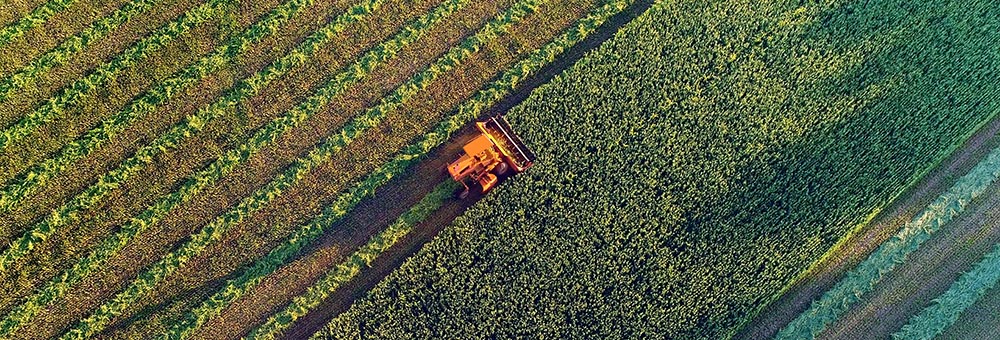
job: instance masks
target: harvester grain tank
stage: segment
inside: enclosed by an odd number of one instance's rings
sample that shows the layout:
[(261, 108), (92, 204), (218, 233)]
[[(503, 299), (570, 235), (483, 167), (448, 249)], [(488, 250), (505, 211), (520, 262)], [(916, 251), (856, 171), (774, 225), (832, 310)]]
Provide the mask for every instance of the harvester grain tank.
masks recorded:
[(457, 194), (460, 199), (465, 199), (473, 188), (479, 188), (485, 194), (497, 184), (500, 178), (515, 173), (520, 173), (532, 166), (535, 156), (515, 133), (506, 119), (501, 116), (497, 116), (475, 124), (479, 133), (470, 141), (463, 146), (463, 154), (446, 168), (452, 178), (463, 185), (463, 190)]

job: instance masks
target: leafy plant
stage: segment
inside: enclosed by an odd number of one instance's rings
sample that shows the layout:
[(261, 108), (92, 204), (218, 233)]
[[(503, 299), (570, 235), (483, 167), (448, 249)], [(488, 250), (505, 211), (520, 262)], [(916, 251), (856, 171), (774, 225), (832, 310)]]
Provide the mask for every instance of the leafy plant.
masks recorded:
[[(309, 173), (358, 138), (362, 133), (375, 126), (390, 112), (400, 107), (415, 94), (424, 89), (439, 76), (458, 66), (483, 45), (535, 10), (535, 6), (545, 0), (522, 0), (487, 24), (474, 35), (465, 40), (381, 100), (378, 105), (355, 117), (342, 128), (341, 132), (331, 136), (319, 146), (294, 162), (289, 168), (225, 213), (217, 217), (177, 249), (146, 269), (123, 291), (104, 303), (89, 316), (79, 322), (60, 338), (65, 339), (87, 338), (101, 331), (113, 317), (152, 290), (166, 278), (220, 239), (225, 232), (268, 204), (297, 183)], [(354, 193), (347, 196), (359, 201), (363, 194)]]

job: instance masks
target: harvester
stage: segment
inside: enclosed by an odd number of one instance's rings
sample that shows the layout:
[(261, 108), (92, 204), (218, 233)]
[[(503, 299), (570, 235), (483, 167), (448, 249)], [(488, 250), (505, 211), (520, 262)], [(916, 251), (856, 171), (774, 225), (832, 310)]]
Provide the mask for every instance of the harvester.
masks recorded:
[(476, 122), (479, 133), (470, 141), (463, 146), (464, 153), (456, 160), (447, 166), (447, 170), (452, 178), (463, 185), (463, 189), (456, 195), (461, 199), (465, 199), (473, 188), (479, 189), (482, 193), (486, 193), (496, 185), (500, 178), (516, 173), (520, 173), (532, 166), (535, 156), (513, 131), (506, 119), (501, 116), (496, 116), (481, 122)]

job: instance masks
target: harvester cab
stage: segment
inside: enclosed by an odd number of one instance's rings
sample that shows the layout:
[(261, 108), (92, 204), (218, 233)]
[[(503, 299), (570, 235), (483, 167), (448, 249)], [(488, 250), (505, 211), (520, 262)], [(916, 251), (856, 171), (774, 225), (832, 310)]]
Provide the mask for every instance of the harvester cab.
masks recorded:
[(497, 116), (475, 124), (479, 132), (470, 142), (463, 146), (463, 154), (448, 166), (448, 171), (452, 178), (463, 185), (463, 189), (457, 196), (462, 199), (466, 198), (474, 187), (479, 187), (484, 194), (497, 184), (500, 178), (515, 173), (520, 173), (532, 166), (535, 156), (512, 130), (506, 119), (501, 116)]

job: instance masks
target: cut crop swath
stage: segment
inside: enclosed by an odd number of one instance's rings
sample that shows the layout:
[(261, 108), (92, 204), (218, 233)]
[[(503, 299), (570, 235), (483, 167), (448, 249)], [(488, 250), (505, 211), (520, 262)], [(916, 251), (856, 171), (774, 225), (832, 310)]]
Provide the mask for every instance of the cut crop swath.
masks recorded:
[(450, 181), (439, 185), (385, 229), (370, 239), (344, 261), (331, 270), (302, 295), (295, 297), (287, 307), (268, 319), (264, 324), (250, 332), (244, 339), (275, 339), (286, 329), (292, 325), (296, 319), (304, 315), (317, 306), (339, 287), (353, 278), (366, 267), (370, 267), (374, 260), (410, 232), (414, 226), (425, 220), (428, 216), (439, 208), (447, 199), (451, 198), (458, 187), (457, 183)]
[(12, 40), (21, 36), (26, 32), (37, 26), (41, 25), (54, 15), (65, 10), (78, 0), (51, 0), (36, 8), (26, 16), (13, 23), (10, 24), (0, 30), (0, 47), (4, 46)]
[[(413, 22), (392, 39), (371, 50), (355, 63), (333, 78), (315, 94), (281, 117), (274, 120), (259, 130), (245, 143), (226, 153), (187, 179), (179, 189), (161, 198), (139, 215), (133, 218), (117, 232), (103, 241), (90, 255), (81, 260), (69, 270), (53, 279), (21, 305), (17, 306), (0, 324), (0, 336), (7, 334), (26, 322), (44, 305), (61, 296), (74, 284), (102, 266), (110, 258), (178, 205), (187, 201), (246, 161), (260, 150), (276, 140), (282, 135), (314, 115), (332, 99), (348, 87), (364, 79), (370, 70), (383, 62), (396, 56), (400, 50), (420, 37), (438, 21), (467, 4), (471, 0), (450, 0), (426, 16)], [(364, 16), (372, 11), (350, 10), (341, 20), (336, 20), (316, 33), (295, 50), (303, 53), (292, 53), (283, 58), (303, 60), (303, 55), (310, 55), (331, 38), (335, 32), (342, 31), (348, 16)]]
[(929, 340), (938, 336), (956, 321), (963, 312), (986, 294), (988, 290), (992, 289), (1000, 279), (1000, 245), (998, 245), (968, 272), (963, 274), (943, 293), (933, 300), (932, 304), (913, 317), (897, 332), (892, 335), (894, 339), (902, 340), (923, 339)]
[[(300, 108), (281, 118), (276, 119), (256, 133), (254, 137), (237, 149), (231, 150), (186, 180), (178, 190), (163, 197), (139, 215), (133, 218), (113, 235), (105, 239), (86, 257), (82, 259), (71, 268), (47, 283), (24, 303), (14, 308), (0, 323), (0, 336), (9, 334), (31, 319), (44, 305), (66, 293), (71, 286), (102, 266), (110, 258), (116, 254), (132, 240), (159, 220), (170, 210), (189, 199), (243, 162), (282, 133), (301, 123), (314, 112), (303, 112), (314, 107)], [(294, 50), (252, 77), (245, 80), (234, 94), (203, 108), (202, 112), (221, 114), (240, 101), (256, 93), (272, 80), (311, 59), (314, 53), (330, 41), (339, 32), (343, 31), (347, 25), (360, 19), (369, 14), (380, 5), (382, 1), (372, 1), (349, 10), (312, 35)], [(43, 221), (48, 233), (54, 232), (52, 228), (66, 225), (76, 218), (76, 210), (62, 218)], [(28, 253), (22, 251), (8, 261), (0, 263), (8, 265)], [(125, 178), (115, 179), (120, 183)], [(112, 191), (117, 186), (106, 189)], [(43, 237), (35, 242), (43, 242)]]
[[(460, 106), (456, 112), (415, 143), (405, 148), (388, 163), (378, 168), (365, 179), (337, 199), (335, 203), (309, 223), (303, 226), (279, 246), (257, 261), (238, 278), (228, 281), (224, 287), (194, 310), (187, 314), (186, 319), (174, 328), (174, 335), (183, 332), (187, 336), (192, 324), (200, 325), (217, 314), (292, 258), (304, 247), (314, 241), (331, 225), (349, 212), (364, 197), (423, 158), (428, 152), (448, 139), (453, 133), (510, 93), (523, 81), (551, 62), (564, 51), (585, 38), (610, 17), (627, 7), (630, 1), (615, 1), (607, 4), (578, 22), (576, 26), (571, 28), (506, 71), (493, 83)], [(298, 298), (279, 315), (271, 318), (253, 333), (252, 337), (269, 338), (277, 335), (292, 324), (296, 319), (316, 306), (338, 286), (343, 278), (340, 274), (331, 273), (325, 281), (312, 290), (308, 296)]]
[(863, 296), (869, 292), (888, 274), (943, 226), (949, 223), (969, 205), (971, 201), (983, 194), (988, 186), (1000, 178), (1000, 149), (995, 149), (967, 174), (959, 179), (949, 190), (940, 196), (909, 222), (904, 225), (896, 235), (886, 241), (832, 288), (811, 304), (811, 306), (777, 334), (776, 339), (812, 338), (823, 332), (829, 324), (834, 322)]
[[(75, 221), (80, 212), (94, 205), (129, 178), (143, 169), (152, 162), (154, 157), (177, 147), (184, 140), (197, 133), (211, 120), (223, 114), (241, 101), (257, 93), (272, 81), (279, 78), (294, 68), (304, 63), (310, 55), (297, 50), (295, 54), (284, 57), (250, 78), (244, 80), (217, 102), (202, 108), (195, 114), (187, 117), (160, 136), (150, 144), (142, 147), (131, 157), (123, 162), (115, 169), (103, 175), (92, 185), (52, 212), (44, 219), (11, 244), (0, 256), (0, 271), (4, 270), (13, 262), (26, 255), (37, 243), (42, 242), (60, 228)], [(183, 72), (181, 76), (169, 82), (157, 92), (152, 92), (114, 118), (134, 120), (136, 115), (148, 113), (169, 94), (180, 90), (175, 87), (190, 84), (209, 71), (220, 68), (235, 56), (225, 56), (226, 52), (238, 53), (248, 48), (250, 43), (277, 32), (281, 25), (303, 10), (310, 1), (304, 0), (291, 0), (271, 12), (269, 16), (249, 29), (242, 39), (237, 39), (230, 44), (230, 48), (222, 47), (206, 59)], [(69, 145), (70, 151), (90, 151), (108, 138), (107, 134), (124, 129), (124, 121), (106, 121), (104, 125), (90, 132), (84, 142)], [(2, 193), (20, 197), (37, 187), (38, 182), (52, 176), (61, 169), (45, 168), (36, 173), (31, 172), (23, 185), (11, 185)], [(82, 156), (70, 152), (42, 165), (68, 167), (71, 160)], [(337, 19), (336, 30), (341, 28), (369, 11), (360, 11), (361, 14), (348, 14)], [(8, 196), (0, 196), (1, 203)], [(382, 0), (369, 0), (375, 4)], [(364, 6), (359, 6), (354, 9), (369, 8)]]
[[(231, 0), (212, 0), (186, 12), (178, 19), (165, 25), (119, 54), (112, 60), (99, 66), (85, 77), (77, 80), (63, 88), (53, 97), (48, 99), (39, 107), (0, 132), (0, 149), (6, 148), (14, 141), (27, 136), (40, 126), (64, 114), (68, 108), (86, 96), (91, 95), (91, 91), (102, 87), (126, 69), (137, 64), (158, 51), (177, 37), (186, 33), (195, 26), (215, 18), (224, 12), (224, 8)], [(10, 78), (2, 83), (11, 88), (17, 84), (24, 84), (38, 75), (38, 71), (26, 73), (23, 77), (29, 77), (22, 80)], [(4, 99), (10, 89), (2, 91)]]
[(431, 65), (381, 100), (379, 105), (368, 110), (345, 125), (341, 132), (334, 135), (304, 157), (296, 160), (291, 167), (228, 211), (205, 226), (188, 241), (140, 274), (127, 288), (105, 303), (60, 338), (65, 339), (88, 338), (103, 330), (112, 319), (149, 292), (184, 265), (220, 239), (225, 232), (271, 202), (317, 167), (325, 162), (370, 128), (378, 124), (389, 113), (400, 107), (415, 94), (421, 91), (440, 75), (456, 67), (481, 48), (484, 43), (497, 36), (531, 12), (541, 0), (524, 0), (489, 23), (475, 35), (465, 40)]
[(134, 0), (126, 3), (109, 16), (99, 19), (77, 34), (65, 40), (59, 45), (18, 70), (13, 74), (0, 80), (0, 103), (4, 102), (13, 91), (21, 88), (37, 79), (52, 68), (63, 64), (78, 53), (120, 27), (134, 17), (143, 13), (164, 0)]

